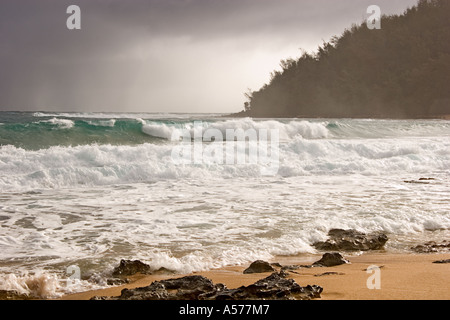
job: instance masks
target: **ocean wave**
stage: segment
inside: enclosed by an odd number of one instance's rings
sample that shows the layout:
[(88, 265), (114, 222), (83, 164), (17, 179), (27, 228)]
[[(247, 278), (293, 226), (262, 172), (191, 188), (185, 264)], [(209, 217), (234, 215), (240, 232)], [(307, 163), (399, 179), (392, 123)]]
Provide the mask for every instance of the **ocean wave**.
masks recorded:
[[(275, 120), (257, 121), (247, 118), (243, 119), (236, 119), (223, 121), (207, 122), (203, 121), (166, 124), (167, 123), (157, 123), (153, 121), (138, 120), (143, 124), (142, 131), (148, 135), (173, 141), (179, 140), (183, 133), (187, 134), (193, 139), (196, 137), (201, 137), (208, 132), (220, 133), (219, 140), (224, 141), (227, 139), (227, 133), (233, 134), (233, 140), (242, 140), (247, 138), (245, 134), (254, 133), (258, 139), (262, 139), (261, 132), (269, 132), (265, 139), (270, 136), (270, 132), (276, 130), (281, 140), (289, 140), (299, 136), (308, 139), (320, 139), (329, 137), (329, 133), (325, 123), (304, 121), (290, 121), (286, 123)], [(244, 132), (242, 135), (236, 134), (238, 131)], [(216, 141), (218, 137), (215, 135)]]
[(330, 136), (334, 138), (370, 139), (390, 138), (401, 137), (415, 137), (438, 136), (450, 136), (450, 122), (443, 120), (426, 120), (422, 121), (406, 120), (388, 120), (360, 119), (356, 120), (344, 119), (333, 119), (327, 121), (326, 127), (330, 132)]
[(11, 274), (4, 274), (0, 275), (0, 290), (12, 291), (18, 294), (22, 295), (26, 295), (32, 298), (49, 298), (57, 296), (58, 280), (56, 275), (42, 272), (38, 272), (35, 274), (25, 274), (21, 275)]
[(173, 141), (179, 140), (180, 136), (179, 132), (180, 132), (181, 129), (174, 127), (169, 127), (168, 125), (164, 124), (148, 124), (144, 123), (142, 127), (142, 132), (148, 135), (153, 137), (160, 138), (168, 140)]
[(97, 121), (91, 120), (85, 122), (89, 124), (90, 125), (94, 126), (107, 127), (114, 127), (115, 123), (116, 123), (116, 119), (109, 119), (107, 120), (95, 120)]
[[(296, 255), (302, 253), (317, 253), (311, 244), (325, 239), (330, 228), (356, 229), (362, 232), (382, 231), (389, 235), (386, 250), (411, 248), (411, 242), (426, 241), (440, 231), (445, 239), (450, 229), (447, 198), (449, 185), (450, 157), (449, 121), (401, 121), (326, 119), (305, 120), (205, 119), (197, 126), (194, 119), (146, 119), (135, 114), (126, 119), (109, 115), (103, 118), (51, 116), (46, 114), (19, 123), (6, 119), (0, 129), (0, 191), (2, 198), (0, 217), (3, 232), (0, 236), (1, 260), (0, 289), (9, 290), (39, 298), (57, 297), (61, 294), (107, 286), (105, 278), (121, 259), (139, 259), (155, 269), (162, 267), (184, 273), (245, 264), (257, 259), (271, 259), (278, 255)], [(202, 135), (209, 129), (226, 137), (227, 130), (277, 130), (280, 137), (277, 170), (272, 177), (262, 176), (263, 163), (225, 164), (210, 162), (206, 152), (210, 146), (225, 146), (227, 142), (215, 144), (193, 140), (186, 145), (201, 161), (182, 164), (173, 161), (173, 149), (181, 145), (177, 139), (177, 132)], [(83, 268), (83, 279), (68, 287), (64, 268), (76, 262)], [(222, 148), (224, 158), (238, 156), (238, 141), (233, 149)], [(251, 152), (250, 144), (244, 143), (243, 153)]]
[(100, 289), (108, 287), (105, 276), (92, 275), (89, 279), (70, 279), (69, 275), (68, 275), (40, 270), (37, 270), (33, 272), (24, 271), (26, 272), (14, 273), (0, 274), (0, 290), (3, 290), (13, 292), (19, 295), (24, 295), (31, 299), (51, 299), (58, 298), (64, 295), (83, 291)]
[(67, 119), (53, 118), (52, 119), (39, 121), (38, 123), (48, 123), (56, 126), (59, 128), (64, 129), (68, 129), (72, 128), (75, 124), (75, 122), (71, 120)]
[(32, 116), (37, 118), (48, 117), (59, 117), (75, 119), (77, 118), (92, 119), (110, 119), (114, 118), (127, 119), (134, 119), (140, 117), (151, 117), (151, 114), (119, 113), (105, 113), (97, 112), (99, 113), (81, 112), (41, 112), (34, 112)]
[[(8, 122), (0, 126), (0, 144), (5, 145), (9, 144), (28, 149), (44, 149), (53, 146), (68, 146), (96, 144), (127, 145), (134, 145), (148, 143), (174, 142), (182, 138), (201, 139), (209, 142), (213, 136), (215, 141), (236, 140), (246, 140), (251, 137), (260, 140), (270, 140), (272, 133), (276, 133), (281, 142), (288, 142), (300, 138), (311, 140), (322, 140), (355, 139), (353, 140), (436, 137), (450, 137), (450, 121), (391, 121), (383, 120), (371, 121), (338, 119), (332, 120), (288, 120), (284, 119), (264, 120), (257, 120), (248, 118), (230, 119), (212, 118), (200, 121), (188, 118), (182, 119), (145, 119), (137, 117), (121, 118), (108, 117), (100, 118), (73, 118), (55, 117), (28, 122)], [(58, 130), (54, 129), (64, 130), (64, 134)]]
[(180, 113), (162, 113), (130, 112), (35, 112), (31, 115), (36, 118), (45, 117), (61, 117), (74, 119), (78, 118), (93, 119), (109, 119), (113, 118), (118, 119), (134, 119), (138, 118), (145, 119), (179, 119), (202, 118), (220, 117), (224, 114), (202, 114)]
[[(101, 185), (154, 181), (161, 179), (178, 179), (214, 177), (228, 178), (233, 177), (261, 177), (261, 168), (266, 164), (261, 162), (246, 162), (238, 164), (233, 162), (217, 162), (206, 153), (209, 143), (200, 144), (201, 153), (198, 153), (198, 145), (193, 142), (189, 147), (193, 151), (190, 160), (184, 166), (176, 162), (172, 154), (175, 147), (180, 145), (176, 142), (160, 144), (140, 144), (135, 146), (97, 145), (88, 145), (69, 147), (58, 146), (37, 150), (28, 150), (9, 145), (0, 147), (0, 191), (40, 188), (53, 188), (88, 185), (92, 186)], [(341, 175), (350, 174), (383, 175), (387, 173), (419, 173), (444, 172), (450, 169), (450, 141), (445, 138), (426, 139), (338, 140), (326, 139), (312, 140), (299, 137), (279, 145), (279, 156), (275, 164), (279, 168), (274, 174), (286, 177), (304, 175)], [(234, 158), (237, 154), (234, 148), (229, 150), (224, 143), (222, 149), (224, 159)], [(252, 148), (248, 144), (243, 152), (248, 155)]]

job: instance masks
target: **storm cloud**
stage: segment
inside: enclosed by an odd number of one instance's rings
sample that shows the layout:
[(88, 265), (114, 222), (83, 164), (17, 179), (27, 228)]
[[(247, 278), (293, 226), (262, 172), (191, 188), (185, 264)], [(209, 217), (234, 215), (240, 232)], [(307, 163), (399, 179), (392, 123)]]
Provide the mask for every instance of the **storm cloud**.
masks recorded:
[[(362, 23), (367, 16), (366, 8), (373, 4), (380, 6), (383, 14), (399, 14), (416, 3), (416, 0), (342, 0), (147, 0), (120, 1), (116, 0), (39, 0), (2, 0), (0, 14), (0, 110), (86, 111), (139, 112), (233, 112), (240, 111), (245, 100), (244, 93), (249, 89), (257, 89), (269, 81), (271, 71), (278, 68), (280, 60), (301, 55), (301, 49), (311, 52), (334, 35), (338, 36), (353, 23)], [(74, 4), (81, 8), (81, 30), (70, 30), (66, 27), (67, 7)]]

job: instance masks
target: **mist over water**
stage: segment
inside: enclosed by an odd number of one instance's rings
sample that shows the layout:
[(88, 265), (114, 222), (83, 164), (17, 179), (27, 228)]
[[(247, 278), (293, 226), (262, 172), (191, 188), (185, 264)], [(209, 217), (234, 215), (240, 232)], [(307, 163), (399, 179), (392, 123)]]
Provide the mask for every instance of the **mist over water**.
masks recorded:
[[(121, 259), (140, 259), (156, 269), (162, 266), (180, 272), (190, 272), (274, 257), (315, 252), (311, 244), (325, 238), (330, 228), (354, 228), (364, 232), (383, 231), (389, 235), (386, 250), (405, 251), (413, 244), (430, 237), (448, 237), (450, 225), (449, 204), (450, 186), (450, 122), (442, 120), (254, 119), (234, 119), (213, 115), (153, 114), (116, 114), (0, 113), (0, 279), (4, 286), (17, 286), (29, 281), (44, 281), (50, 295), (56, 295), (68, 290), (57, 280), (66, 278), (65, 269), (74, 264), (80, 267), (83, 281), (69, 290), (77, 290), (105, 286), (104, 279)], [(258, 164), (174, 164), (170, 153), (179, 142), (172, 139), (174, 130), (194, 129), (195, 121), (201, 121), (205, 129), (213, 128), (225, 133), (226, 129), (277, 129), (280, 137), (278, 172), (272, 176), (262, 176)]]

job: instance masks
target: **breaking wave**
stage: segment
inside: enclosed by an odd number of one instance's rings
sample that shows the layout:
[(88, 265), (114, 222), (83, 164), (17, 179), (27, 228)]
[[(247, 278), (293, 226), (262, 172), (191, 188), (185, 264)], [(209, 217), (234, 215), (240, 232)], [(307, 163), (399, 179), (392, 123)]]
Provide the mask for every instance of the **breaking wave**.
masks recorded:
[[(150, 182), (163, 179), (257, 177), (261, 175), (258, 163), (237, 165), (203, 163), (180, 165), (173, 161), (172, 151), (177, 142), (159, 144), (146, 143), (133, 146), (117, 145), (108, 145), (54, 146), (47, 149), (31, 150), (9, 145), (0, 147), (0, 191), (9, 191), (38, 188), (55, 188), (77, 186), (93, 186), (126, 183)], [(295, 176), (348, 174), (383, 175), (390, 173), (421, 173), (444, 172), (450, 169), (450, 140), (445, 137), (421, 140), (413, 139), (400, 139), (346, 140), (323, 139), (311, 140), (299, 136), (279, 145), (278, 175), (286, 177)], [(230, 150), (223, 148), (224, 156), (227, 157)], [(204, 142), (203, 151), (208, 146)]]

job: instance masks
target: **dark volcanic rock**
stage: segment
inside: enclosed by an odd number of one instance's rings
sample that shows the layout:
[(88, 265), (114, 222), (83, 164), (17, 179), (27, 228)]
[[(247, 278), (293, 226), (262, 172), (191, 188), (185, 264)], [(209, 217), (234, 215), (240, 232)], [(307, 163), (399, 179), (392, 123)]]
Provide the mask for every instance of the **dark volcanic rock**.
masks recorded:
[(138, 260), (121, 260), (119, 266), (115, 268), (112, 275), (115, 276), (129, 276), (133, 275), (137, 273), (147, 274), (151, 274), (152, 272), (151, 267), (148, 265)]
[(336, 253), (327, 253), (323, 254), (322, 258), (311, 265), (315, 266), (319, 266), (328, 267), (349, 263), (349, 261), (344, 259), (342, 255), (340, 253), (334, 252)]
[(432, 262), (434, 263), (441, 264), (450, 263), (450, 259), (445, 259), (447, 260), (439, 260)]
[(280, 263), (276, 262), (269, 264), (274, 267), (278, 267), (281, 268), (282, 266)]
[(193, 275), (180, 278), (157, 281), (153, 282), (150, 286), (134, 289), (124, 289), (121, 293), (120, 300), (196, 300), (200, 299), (200, 295), (207, 293), (213, 293), (221, 289), (222, 285), (214, 285), (211, 280), (199, 275)]
[(329, 240), (314, 243), (315, 248), (319, 250), (330, 251), (357, 251), (378, 250), (383, 248), (388, 239), (386, 235), (381, 233), (366, 234), (354, 230), (332, 229), (328, 232)]
[(326, 273), (316, 274), (313, 276), (318, 277), (325, 276), (334, 275), (344, 275), (344, 273), (332, 272), (324, 272)]
[(269, 276), (256, 282), (252, 285), (240, 287), (236, 289), (228, 289), (224, 284), (214, 284), (210, 279), (197, 275), (168, 280), (156, 281), (146, 287), (131, 289), (124, 289), (119, 297), (95, 297), (91, 300), (245, 300), (268, 299), (272, 300), (287, 299), (310, 300), (308, 299), (320, 298), (320, 294), (323, 289), (317, 285), (302, 287), (292, 279), (286, 279), (286, 274), (282, 272), (278, 273), (275, 272)]
[(125, 278), (126, 279), (118, 278), (109, 278), (106, 280), (107, 284), (107, 285), (114, 286), (122, 285), (125, 284), (129, 283), (129, 279)]
[(225, 289), (211, 297), (213, 300), (257, 300), (261, 299), (276, 300), (308, 300), (316, 298), (320, 298), (320, 295), (323, 290), (323, 288), (317, 285), (302, 287), (292, 279), (286, 279), (286, 274), (283, 272), (278, 273), (274, 272), (269, 276), (254, 283), (248, 286), (243, 286), (236, 289)]
[(431, 181), (435, 180), (435, 178), (429, 178), (423, 177), (416, 180), (406, 180), (403, 182), (407, 183), (424, 184), (428, 184), (430, 180)]
[(405, 183), (416, 184), (429, 184), (429, 182), (420, 180), (404, 180)]
[(449, 251), (450, 249), (450, 241), (445, 240), (441, 243), (437, 243), (434, 241), (430, 241), (425, 243), (411, 248), (413, 250), (419, 253), (432, 253), (436, 252)]
[(303, 266), (299, 265), (286, 265), (281, 267), (281, 271), (291, 271), (300, 269)]
[(274, 269), (268, 262), (260, 260), (257, 260), (250, 264), (250, 266), (246, 269), (245, 269), (243, 273), (245, 274), (254, 273), (258, 273), (271, 272), (275, 271)]

